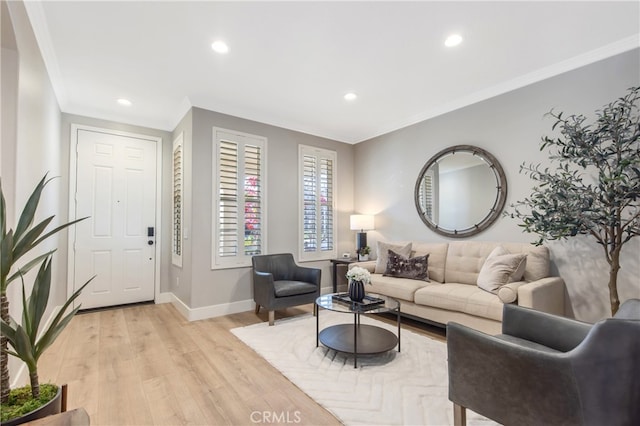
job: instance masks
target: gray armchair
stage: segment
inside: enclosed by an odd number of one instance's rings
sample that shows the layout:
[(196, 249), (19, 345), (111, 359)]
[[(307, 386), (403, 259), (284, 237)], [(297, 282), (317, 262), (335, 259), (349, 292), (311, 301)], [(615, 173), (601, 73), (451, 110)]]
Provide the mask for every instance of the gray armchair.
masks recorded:
[(321, 280), (321, 269), (297, 266), (291, 253), (282, 254), (260, 255), (252, 257), (253, 271), (253, 292), (256, 305), (255, 312), (258, 313), (261, 306), (269, 310), (269, 325), (274, 325), (274, 311), (280, 309), (314, 302), (314, 315), (316, 311), (315, 299), (320, 296)]
[(449, 382), (449, 398), (454, 404), (454, 421), (456, 425), (465, 424), (465, 408), (470, 409), (504, 425), (640, 425), (640, 299), (630, 299), (623, 304), (615, 316), (592, 325), (510, 304), (504, 305), (502, 335), (491, 336), (455, 323), (447, 324), (447, 335)]

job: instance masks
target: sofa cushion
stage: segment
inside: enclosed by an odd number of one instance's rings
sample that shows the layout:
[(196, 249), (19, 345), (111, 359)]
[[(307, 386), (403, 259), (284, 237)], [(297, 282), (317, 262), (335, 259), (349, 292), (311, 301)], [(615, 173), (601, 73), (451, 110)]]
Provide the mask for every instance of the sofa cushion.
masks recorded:
[(510, 254), (501, 246), (497, 246), (490, 254), (485, 261), (479, 273), (477, 281), (477, 285), (482, 289), (496, 294), (501, 287), (509, 282), (517, 281), (523, 276), (526, 263), (526, 254)]
[(388, 250), (388, 261), (386, 270), (383, 276), (388, 276), (429, 281), (428, 270), (428, 261), (429, 255), (420, 256), (411, 258), (400, 255), (392, 250)]
[(535, 246), (529, 243), (502, 243), (500, 244), (511, 253), (527, 253), (527, 262), (523, 277), (524, 281), (530, 282), (539, 280), (549, 276), (550, 262), (550, 256), (549, 249), (545, 246)]
[(381, 242), (383, 241), (376, 241), (376, 249), (377, 257), (376, 262), (375, 273), (379, 274), (383, 274), (386, 270), (388, 261), (388, 250), (390, 249), (403, 256), (409, 257), (411, 252), (412, 244), (411, 242), (404, 244)]
[(438, 283), (431, 283), (426, 281), (403, 278), (390, 277), (379, 274), (372, 274), (371, 281), (371, 285), (365, 287), (366, 292), (376, 293), (408, 301), (414, 301), (414, 293), (419, 289), (431, 285), (441, 285)]
[(429, 255), (428, 264), (428, 269), (429, 279), (442, 283), (445, 279), (445, 262), (447, 253), (448, 243), (435, 243), (413, 242), (412, 249), (412, 257), (416, 257), (420, 256)]
[(317, 291), (318, 287), (316, 285), (305, 282), (298, 281), (284, 280), (275, 280), (274, 285), (275, 297), (287, 297), (292, 296), (312, 293)]
[(478, 275), (486, 259), (494, 248), (501, 245), (511, 254), (527, 253), (527, 261), (524, 273), (524, 280), (529, 282), (539, 280), (549, 275), (549, 250), (543, 246), (536, 247), (528, 243), (508, 243), (465, 241), (455, 241), (449, 243), (446, 257), (444, 282), (467, 284), (476, 284)]
[(497, 295), (485, 291), (477, 287), (466, 284), (452, 283), (437, 285), (429, 285), (417, 290), (414, 295), (414, 303), (434, 307), (447, 310), (455, 311), (486, 318), (501, 321), (502, 317), (503, 304), (500, 300)]

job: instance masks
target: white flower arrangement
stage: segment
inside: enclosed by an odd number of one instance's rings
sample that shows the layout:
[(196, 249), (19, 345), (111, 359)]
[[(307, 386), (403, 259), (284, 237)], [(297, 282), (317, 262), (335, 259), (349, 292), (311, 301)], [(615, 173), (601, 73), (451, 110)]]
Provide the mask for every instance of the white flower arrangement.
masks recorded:
[(367, 269), (357, 266), (355, 266), (347, 271), (346, 277), (347, 277), (349, 281), (360, 281), (364, 284), (371, 284), (371, 278), (370, 273)]

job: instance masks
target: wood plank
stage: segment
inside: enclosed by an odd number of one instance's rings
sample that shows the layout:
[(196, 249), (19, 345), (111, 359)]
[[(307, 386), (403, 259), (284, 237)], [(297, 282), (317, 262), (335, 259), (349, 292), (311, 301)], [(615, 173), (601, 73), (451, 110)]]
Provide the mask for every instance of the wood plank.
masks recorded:
[[(340, 424), (337, 419), (296, 387), (266, 361), (233, 335), (230, 329), (266, 321), (268, 316), (263, 310), (257, 315), (251, 311), (201, 321), (187, 322), (171, 304), (155, 305), (149, 304), (85, 313), (75, 317), (56, 343), (42, 358), (39, 376), (50, 378), (52, 382), (69, 384), (69, 409), (83, 407), (89, 415), (92, 425), (152, 425), (253, 424), (252, 413), (276, 413), (283, 421), (299, 419), (301, 424), (328, 425)], [(403, 328), (445, 341), (442, 331), (409, 321), (403, 321)], [(312, 304), (276, 312), (276, 328), (280, 318), (312, 312)], [(395, 317), (377, 317), (395, 325)]]

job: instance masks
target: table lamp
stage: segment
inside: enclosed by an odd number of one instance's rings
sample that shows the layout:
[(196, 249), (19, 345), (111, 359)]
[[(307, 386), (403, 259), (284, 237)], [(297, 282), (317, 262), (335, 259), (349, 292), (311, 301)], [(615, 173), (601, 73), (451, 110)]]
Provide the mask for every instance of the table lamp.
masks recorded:
[(356, 252), (358, 256), (358, 259), (360, 259), (360, 255), (361, 249), (367, 246), (367, 235), (365, 230), (374, 230), (374, 215), (350, 215), (350, 229), (359, 231), (356, 235)]

